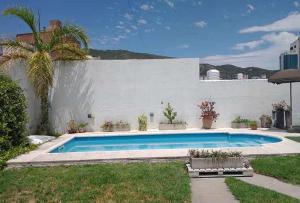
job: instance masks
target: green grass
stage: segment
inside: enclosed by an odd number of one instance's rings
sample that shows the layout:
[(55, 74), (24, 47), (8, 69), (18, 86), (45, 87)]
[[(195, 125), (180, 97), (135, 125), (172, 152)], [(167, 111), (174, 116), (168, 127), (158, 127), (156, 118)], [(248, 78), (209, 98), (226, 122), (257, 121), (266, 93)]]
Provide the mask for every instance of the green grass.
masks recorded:
[(164, 202), (191, 202), (189, 180), (183, 162), (173, 162), (171, 163), (157, 163), (107, 164), (75, 166), (32, 168), (27, 168), (11, 170), (7, 170), (0, 172), (0, 202), (104, 202)]
[(300, 137), (292, 136), (287, 136), (286, 138), (290, 139), (297, 142), (300, 142)]
[(238, 180), (234, 178), (226, 178), (225, 182), (228, 186), (230, 190), (235, 197), (237, 199), (242, 203), (270, 203), (268, 202), (277, 203), (299, 203), (300, 201), (294, 198), (278, 193), (274, 191), (270, 190), (260, 187), (246, 183), (240, 180)]
[(255, 159), (251, 161), (251, 166), (254, 168), (255, 172), (269, 176), (271, 176), (279, 179), (285, 182), (300, 185), (300, 155), (295, 156), (273, 157), (264, 157)]

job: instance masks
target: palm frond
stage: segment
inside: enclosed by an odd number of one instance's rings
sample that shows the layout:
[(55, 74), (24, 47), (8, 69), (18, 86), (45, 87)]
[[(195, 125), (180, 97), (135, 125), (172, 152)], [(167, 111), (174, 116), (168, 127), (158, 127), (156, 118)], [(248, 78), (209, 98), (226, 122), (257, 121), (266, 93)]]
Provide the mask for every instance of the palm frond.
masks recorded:
[(41, 43), (40, 34), (37, 29), (37, 23), (36, 18), (32, 10), (25, 7), (13, 7), (11, 8), (6, 9), (3, 11), (3, 15), (8, 16), (6, 15), (11, 15), (19, 17), (22, 20), (29, 26), (32, 31), (34, 38), (35, 45), (38, 50), (42, 49), (41, 48)]
[(55, 61), (60, 60), (83, 60), (87, 59), (87, 52), (83, 49), (78, 48), (76, 45), (73, 45), (69, 43), (64, 43), (57, 46), (52, 49), (53, 56), (53, 60)]
[(26, 61), (28, 59), (29, 55), (22, 53), (14, 52), (16, 53), (9, 53), (2, 56), (0, 56), (0, 70), (7, 71), (10, 66), (11, 68), (11, 64), (15, 62), (16, 60), (20, 60), (24, 59)]
[(43, 98), (47, 97), (49, 88), (52, 86), (53, 82), (54, 71), (52, 62), (51, 57), (47, 52), (35, 52), (31, 57), (29, 60), (28, 64), (27, 75), (29, 79), (33, 85), (36, 91), (37, 95)]
[(0, 46), (3, 46), (7, 52), (13, 52), (15, 50), (21, 50), (30, 52), (34, 52), (34, 49), (32, 45), (25, 42), (23, 42), (12, 40), (0, 40)]
[(66, 43), (68, 40), (69, 42), (68, 43), (72, 43), (72, 40), (77, 41), (78, 41), (83, 48), (87, 50), (88, 48), (88, 37), (84, 30), (80, 27), (75, 25), (69, 24), (65, 25), (62, 28), (54, 30), (52, 33), (52, 37), (50, 42), (49, 44), (49, 48), (51, 49), (58, 45), (62, 43)]

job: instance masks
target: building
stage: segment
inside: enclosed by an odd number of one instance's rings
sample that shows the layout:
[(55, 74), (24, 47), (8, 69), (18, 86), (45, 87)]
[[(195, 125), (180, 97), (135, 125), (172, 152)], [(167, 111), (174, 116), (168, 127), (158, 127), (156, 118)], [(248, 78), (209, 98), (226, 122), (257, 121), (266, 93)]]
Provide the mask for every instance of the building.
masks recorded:
[(292, 69), (300, 69), (300, 36), (297, 40), (290, 44), (290, 48), (288, 52), (285, 52), (281, 54), (279, 58), (280, 68), (281, 70)]
[[(61, 21), (57, 20), (50, 20), (48, 27), (43, 29), (44, 30), (40, 32), (41, 38), (44, 42), (50, 42), (52, 33), (55, 29), (61, 28), (62, 24)], [(24, 33), (20, 34), (17, 34), (16, 36), (16, 40), (19, 41), (26, 42), (30, 44), (34, 44), (34, 42), (33, 33)], [(66, 42), (74, 44), (79, 47), (80, 47), (80, 43), (74, 38), (71, 38), (69, 37), (63, 40)]]

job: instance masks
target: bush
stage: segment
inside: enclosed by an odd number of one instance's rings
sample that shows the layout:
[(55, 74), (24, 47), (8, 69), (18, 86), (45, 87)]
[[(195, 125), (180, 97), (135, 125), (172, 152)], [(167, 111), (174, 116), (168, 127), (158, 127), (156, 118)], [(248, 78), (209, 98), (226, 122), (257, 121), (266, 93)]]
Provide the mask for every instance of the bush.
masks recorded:
[(17, 146), (23, 144), (27, 142), (27, 134), (26, 127), (27, 119), (26, 108), (26, 104), (25, 97), (21, 88), (13, 81), (8, 77), (0, 74), (0, 152), (7, 150), (13, 146)]
[(138, 121), (139, 127), (138, 126), (139, 131), (147, 131), (147, 116), (143, 114), (138, 117)]
[(2, 170), (6, 165), (6, 161), (7, 161), (16, 157), (20, 155), (28, 152), (33, 150), (37, 148), (37, 145), (36, 145), (30, 144), (32, 145), (28, 145), (13, 147), (7, 151), (0, 153), (0, 170)]

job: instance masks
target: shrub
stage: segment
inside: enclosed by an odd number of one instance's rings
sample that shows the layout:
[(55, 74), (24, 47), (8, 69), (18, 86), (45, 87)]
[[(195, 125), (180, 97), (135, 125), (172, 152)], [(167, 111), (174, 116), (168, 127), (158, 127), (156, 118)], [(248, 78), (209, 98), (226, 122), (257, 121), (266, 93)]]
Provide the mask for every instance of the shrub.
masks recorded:
[(205, 101), (198, 105), (198, 106), (201, 110), (201, 118), (208, 117), (212, 117), (213, 121), (216, 121), (218, 116), (219, 116), (219, 112), (218, 114), (214, 109), (215, 102), (214, 102)]
[(37, 145), (29, 144), (25, 144), (27, 145), (24, 145), (13, 147), (7, 151), (3, 152), (0, 153), (0, 170), (2, 170), (6, 165), (6, 161), (7, 161), (16, 157), (20, 155), (28, 152), (33, 150), (37, 148)]
[(167, 118), (169, 123), (172, 124), (175, 119), (177, 115), (177, 111), (176, 113), (172, 107), (171, 107), (170, 103), (168, 103), (166, 109), (165, 107), (164, 113), (163, 111), (165, 117)]
[(26, 104), (26, 100), (22, 90), (17, 84), (8, 77), (0, 74), (0, 133), (1, 137), (0, 142), (0, 152), (4, 150), (8, 150), (11, 146), (17, 146), (23, 144), (27, 142), (27, 132), (26, 127), (27, 121)]
[(103, 125), (102, 123), (101, 129), (102, 127), (103, 131), (108, 132), (113, 132), (114, 128), (113, 130), (114, 126), (114, 125), (112, 121), (105, 121)]
[(248, 124), (252, 121), (251, 120), (242, 118), (239, 116), (232, 121), (234, 123), (242, 123), (248, 125), (250, 125)]
[(203, 150), (199, 151), (199, 150), (198, 150), (193, 149), (189, 150), (189, 156), (192, 158), (212, 158), (221, 159), (225, 159), (229, 157), (241, 157), (242, 155), (242, 153), (238, 151), (227, 152), (221, 151), (215, 151)]
[(147, 131), (147, 116), (143, 114), (138, 117), (139, 131)]
[(67, 130), (69, 134), (77, 133), (81, 133), (86, 132), (86, 125), (87, 127), (88, 123), (78, 123), (74, 120), (70, 120), (68, 123), (68, 127)]

